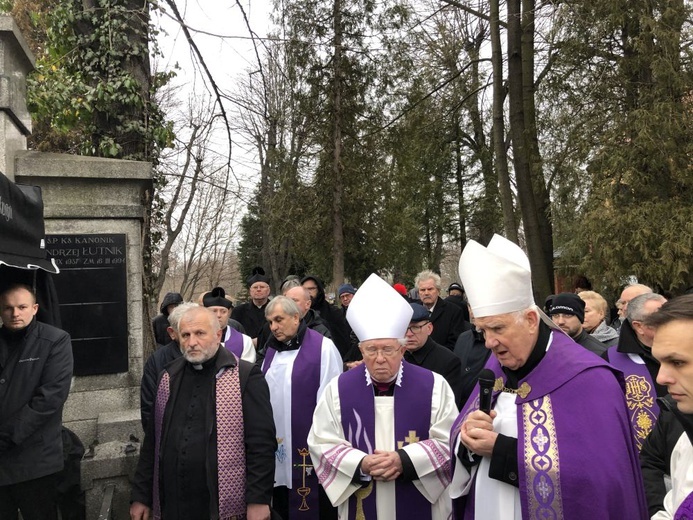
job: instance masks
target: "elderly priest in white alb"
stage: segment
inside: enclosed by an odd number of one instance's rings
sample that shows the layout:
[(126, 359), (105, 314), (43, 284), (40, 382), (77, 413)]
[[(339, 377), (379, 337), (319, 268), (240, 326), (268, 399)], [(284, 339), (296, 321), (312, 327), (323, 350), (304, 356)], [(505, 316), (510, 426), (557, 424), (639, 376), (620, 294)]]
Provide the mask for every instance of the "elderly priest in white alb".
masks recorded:
[(390, 285), (373, 273), (355, 295), (347, 312), (347, 319), (360, 341), (359, 347), (363, 355), (364, 363), (333, 380), (327, 387), (316, 408), (308, 440), (311, 457), (319, 479), (332, 503), (339, 507), (339, 519), (393, 520), (397, 518), (447, 519), (451, 512), (451, 502), (447, 490), (450, 480), (449, 432), (457, 413), (453, 392), (442, 376), (403, 361), (405, 334), (412, 315), (412, 308)]

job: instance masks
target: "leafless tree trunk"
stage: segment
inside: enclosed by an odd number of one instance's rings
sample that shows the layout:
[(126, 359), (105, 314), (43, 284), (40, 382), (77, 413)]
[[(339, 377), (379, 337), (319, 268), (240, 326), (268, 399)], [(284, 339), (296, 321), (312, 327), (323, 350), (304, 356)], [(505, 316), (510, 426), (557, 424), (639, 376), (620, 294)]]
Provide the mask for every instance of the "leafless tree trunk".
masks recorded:
[(535, 197), (530, 163), (531, 153), (527, 143), (526, 132), (525, 105), (523, 91), (523, 69), (521, 7), (521, 0), (507, 0), (508, 20), (508, 32), (507, 39), (508, 53), (509, 114), (518, 197), (522, 216), (528, 255), (533, 276), (535, 300), (541, 301), (552, 292), (552, 280), (548, 275), (541, 239), (541, 230)]
[(498, 179), (498, 185), (503, 216), (505, 237), (518, 244), (517, 225), (514, 208), (508, 165), (507, 149), (505, 143), (505, 132), (504, 109), (505, 90), (503, 78), (503, 58), (500, 35), (499, 0), (490, 0), (490, 34), (492, 50), (493, 84), (493, 127), (492, 132), (493, 136), (494, 164)]
[(534, 69), (535, 0), (522, 0), (522, 34), (521, 38), (522, 54), (522, 82), (525, 128), (525, 132), (529, 165), (538, 219), (540, 240), (542, 248), (544, 276), (549, 280), (548, 292), (543, 296), (553, 293), (553, 236), (551, 206), (549, 194), (543, 174), (543, 163), (539, 148), (536, 118)]
[(344, 280), (344, 237), (342, 207), (343, 189), (343, 167), (341, 154), (343, 149), (342, 134), (342, 61), (343, 57), (342, 38), (342, 9), (341, 0), (333, 0), (334, 51), (333, 62), (333, 84), (332, 88), (333, 108), (333, 156), (332, 171), (333, 175), (332, 181), (332, 221), (333, 255), (332, 282), (337, 285), (342, 284)]

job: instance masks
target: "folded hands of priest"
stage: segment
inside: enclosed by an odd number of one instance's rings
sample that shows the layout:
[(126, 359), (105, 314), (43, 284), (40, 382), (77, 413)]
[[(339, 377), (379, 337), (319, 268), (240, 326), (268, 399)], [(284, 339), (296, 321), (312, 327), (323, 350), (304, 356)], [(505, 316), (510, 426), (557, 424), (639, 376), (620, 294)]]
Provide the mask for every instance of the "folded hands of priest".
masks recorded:
[(361, 471), (365, 474), (370, 475), (373, 479), (383, 481), (389, 481), (394, 480), (400, 476), (402, 472), (402, 464), (400, 456), (397, 452), (391, 451), (375, 450), (373, 454), (365, 456), (361, 464)]

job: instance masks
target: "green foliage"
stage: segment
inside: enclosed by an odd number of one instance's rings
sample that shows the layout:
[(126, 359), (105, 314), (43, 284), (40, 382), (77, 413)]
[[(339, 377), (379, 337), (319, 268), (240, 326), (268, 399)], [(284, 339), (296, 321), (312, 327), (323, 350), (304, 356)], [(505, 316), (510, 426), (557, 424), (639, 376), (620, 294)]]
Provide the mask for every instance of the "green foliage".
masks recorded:
[[(588, 175), (583, 175), (581, 183), (588, 188), (587, 195), (578, 206), (573, 203), (574, 218), (569, 218), (570, 207), (564, 205), (561, 240), (564, 251), (563, 264), (573, 264), (602, 286), (618, 287), (629, 274), (668, 291), (689, 285), (693, 277), (692, 245), (693, 171), (690, 158), (693, 154), (693, 121), (691, 117), (690, 88), (693, 83), (692, 52), (683, 42), (690, 39), (690, 8), (684, 8), (684, 2), (650, 2), (638, 1), (622, 10), (616, 2), (586, 2), (566, 5), (564, 27), (571, 29), (563, 43), (564, 53), (558, 71), (571, 71), (571, 76), (554, 76), (555, 86), (560, 85), (570, 106), (581, 107), (580, 117), (567, 125), (574, 144), (572, 163), (577, 170), (576, 158), (587, 164)], [(596, 20), (589, 40), (581, 33), (585, 20)], [(581, 69), (575, 68), (577, 61), (584, 65)]]
[(156, 90), (169, 76), (151, 78), (149, 71), (149, 48), (150, 30), (147, 12), (134, 10), (126, 3), (113, 0), (100, 0), (94, 9), (84, 9), (79, 1), (62, 1), (35, 23), (45, 26), (45, 41), (37, 60), (36, 70), (28, 80), (28, 102), (37, 127), (32, 141), (40, 150), (63, 151), (96, 156), (156, 161), (160, 150), (172, 145), (172, 128), (153, 100)]

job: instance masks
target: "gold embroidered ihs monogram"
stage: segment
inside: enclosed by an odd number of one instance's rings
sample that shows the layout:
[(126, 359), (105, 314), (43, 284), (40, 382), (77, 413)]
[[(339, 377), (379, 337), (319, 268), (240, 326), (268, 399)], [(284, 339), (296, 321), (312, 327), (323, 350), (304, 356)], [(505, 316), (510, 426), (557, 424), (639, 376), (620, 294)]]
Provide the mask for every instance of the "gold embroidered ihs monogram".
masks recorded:
[(416, 431), (414, 430), (409, 430), (409, 436), (405, 437), (404, 441), (397, 441), (398, 449), (402, 449), (405, 443), (410, 444), (417, 443), (420, 439), (416, 435)]
[(654, 402), (654, 398), (652, 394), (652, 387), (648, 380), (643, 376), (631, 375), (626, 378), (625, 384), (626, 388), (626, 399), (635, 435), (635, 439), (638, 449), (642, 448), (642, 443), (651, 431), (656, 420), (656, 416), (653, 409)]

